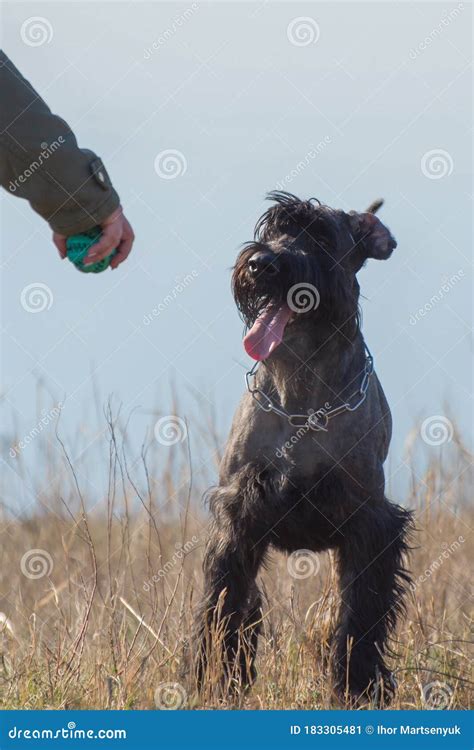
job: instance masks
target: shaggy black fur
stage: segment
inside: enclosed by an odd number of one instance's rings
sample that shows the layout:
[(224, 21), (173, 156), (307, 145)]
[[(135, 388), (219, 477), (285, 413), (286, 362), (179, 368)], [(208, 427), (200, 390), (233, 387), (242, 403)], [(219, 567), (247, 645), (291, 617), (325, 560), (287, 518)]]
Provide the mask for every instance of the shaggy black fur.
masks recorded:
[[(221, 468), (219, 486), (210, 493), (212, 521), (204, 564), (205, 590), (198, 617), (198, 681), (205, 682), (211, 652), (221, 643), (220, 660), (225, 689), (249, 685), (255, 678), (255, 656), (261, 620), (261, 597), (255, 580), (270, 545), (289, 553), (302, 549), (317, 552), (333, 549), (337, 556), (340, 584), (340, 610), (332, 647), (332, 672), (335, 691), (344, 703), (355, 706), (370, 699), (379, 704), (389, 701), (395, 686), (385, 662), (388, 639), (403, 608), (403, 593), (409, 578), (403, 563), (411, 514), (385, 499), (383, 467), (391, 435), (390, 412), (379, 382), (374, 372), (365, 401), (356, 412), (345, 412), (329, 423), (328, 432), (307, 431), (293, 439), (297, 430), (279, 415), (262, 412), (249, 393), (244, 396), (236, 413)], [(356, 275), (368, 258), (387, 259), (397, 244), (386, 227), (371, 213), (340, 212), (313, 200), (303, 201), (288, 193), (271, 193), (274, 203), (257, 223), (254, 241), (244, 246), (236, 262), (232, 283), (234, 298), (248, 328), (267, 306), (284, 304), (294, 284), (308, 284), (320, 291), (320, 305), (302, 314), (294, 314), (286, 329), (284, 339), (258, 369), (257, 385), (290, 413), (307, 413), (310, 407), (341, 404), (360, 387), (365, 358), (358, 307), (359, 287)], [(271, 266), (271, 273), (249, 273), (250, 262), (263, 252)]]

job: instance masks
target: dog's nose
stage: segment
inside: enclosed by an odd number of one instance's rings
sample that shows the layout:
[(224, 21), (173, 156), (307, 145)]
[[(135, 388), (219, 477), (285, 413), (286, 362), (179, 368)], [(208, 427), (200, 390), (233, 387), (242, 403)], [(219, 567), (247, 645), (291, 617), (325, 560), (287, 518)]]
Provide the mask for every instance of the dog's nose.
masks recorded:
[(254, 254), (251, 257), (248, 261), (248, 270), (252, 276), (267, 275), (274, 275), (279, 272), (276, 262), (276, 257), (273, 253), (264, 251), (259, 251)]

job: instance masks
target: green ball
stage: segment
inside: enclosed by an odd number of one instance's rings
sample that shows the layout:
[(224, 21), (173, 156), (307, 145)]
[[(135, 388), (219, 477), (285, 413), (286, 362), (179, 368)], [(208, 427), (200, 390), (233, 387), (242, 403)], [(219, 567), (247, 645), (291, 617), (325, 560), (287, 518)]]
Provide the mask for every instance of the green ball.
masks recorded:
[(67, 256), (70, 261), (75, 265), (78, 270), (85, 273), (99, 273), (105, 270), (109, 266), (110, 262), (115, 255), (117, 251), (115, 250), (107, 257), (95, 263), (88, 265), (84, 265), (84, 260), (91, 246), (98, 242), (102, 233), (100, 227), (96, 227), (86, 232), (70, 236), (66, 239)]

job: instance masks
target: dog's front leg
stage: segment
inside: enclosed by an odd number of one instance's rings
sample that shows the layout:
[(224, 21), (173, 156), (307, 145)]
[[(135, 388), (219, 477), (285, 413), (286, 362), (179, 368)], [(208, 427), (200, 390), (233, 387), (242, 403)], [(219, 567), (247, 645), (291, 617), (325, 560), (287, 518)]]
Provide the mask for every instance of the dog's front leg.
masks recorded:
[(241, 499), (238, 517), (232, 517), (228, 507), (219, 509), (212, 523), (204, 560), (204, 591), (198, 614), (197, 633), (198, 648), (197, 657), (197, 678), (200, 689), (205, 684), (218, 683), (225, 692), (237, 691), (253, 682), (256, 676), (254, 663), (261, 618), (261, 597), (255, 581), (266, 546), (258, 537), (256, 530), (245, 517), (245, 502)]
[(396, 686), (383, 658), (388, 651), (387, 640), (395, 625), (397, 616), (403, 609), (403, 593), (409, 578), (402, 560), (407, 549), (407, 537), (411, 522), (410, 513), (384, 499), (378, 505), (356, 512), (353, 524), (348, 524), (344, 529), (344, 539), (339, 549), (338, 559), (340, 574), (341, 604), (336, 634), (333, 664), (336, 692), (343, 701), (350, 704), (372, 701), (379, 705), (388, 703)]

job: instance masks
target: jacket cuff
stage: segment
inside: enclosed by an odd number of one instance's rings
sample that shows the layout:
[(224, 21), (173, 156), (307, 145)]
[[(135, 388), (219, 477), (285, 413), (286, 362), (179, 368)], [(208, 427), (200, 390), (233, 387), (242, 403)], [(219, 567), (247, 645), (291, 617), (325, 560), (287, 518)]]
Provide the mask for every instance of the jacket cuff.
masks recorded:
[(89, 159), (89, 177), (81, 190), (67, 204), (62, 210), (52, 214), (48, 220), (49, 224), (54, 231), (68, 236), (89, 230), (101, 223), (117, 209), (120, 204), (120, 198), (114, 189), (108, 173), (101, 159), (88, 149), (81, 149), (82, 153)]
[(80, 205), (76, 204), (72, 210), (55, 215), (48, 221), (50, 227), (55, 232), (68, 236), (85, 232), (100, 224), (116, 210), (120, 205), (120, 199), (118, 194), (113, 188), (109, 188), (107, 196), (104, 201), (95, 207), (93, 211), (82, 209)]

